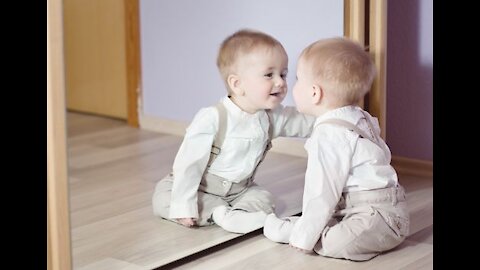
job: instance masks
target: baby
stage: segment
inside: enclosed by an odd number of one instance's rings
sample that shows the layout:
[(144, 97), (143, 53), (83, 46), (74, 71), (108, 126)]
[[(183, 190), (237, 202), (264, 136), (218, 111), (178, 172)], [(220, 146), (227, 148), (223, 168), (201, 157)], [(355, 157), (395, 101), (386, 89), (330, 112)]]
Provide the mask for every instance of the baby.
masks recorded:
[(273, 213), (267, 217), (264, 227), (264, 235), (275, 242), (286, 243), (297, 249), (308, 253), (314, 252), (323, 256), (361, 261), (368, 260), (382, 252), (393, 248), (401, 243), (409, 232), (409, 217), (406, 205), (404, 189), (399, 185), (396, 172), (390, 164), (391, 160), (390, 150), (380, 135), (378, 120), (356, 105), (362, 100), (371, 87), (375, 74), (375, 67), (369, 56), (359, 44), (344, 38), (331, 38), (318, 41), (305, 48), (299, 58), (297, 69), (297, 81), (293, 90), (294, 100), (299, 111), (317, 117), (311, 137), (305, 142), (308, 158), (303, 198), (302, 216), (278, 219)]
[(288, 58), (284, 48), (276, 39), (264, 33), (250, 30), (240, 30), (225, 39), (221, 45), (216, 63), (229, 93), (216, 105), (201, 109), (195, 116), (188, 128), (173, 165), (173, 172), (157, 183), (153, 197), (153, 214), (188, 227), (217, 224), (227, 231), (238, 233), (245, 233), (263, 227), (267, 214), (274, 212), (274, 203), (272, 194), (255, 183), (255, 173), (271, 146), (271, 140), (277, 136), (300, 137), (308, 137), (311, 133), (315, 118), (298, 112), (294, 107), (285, 107), (281, 104), (287, 93)]

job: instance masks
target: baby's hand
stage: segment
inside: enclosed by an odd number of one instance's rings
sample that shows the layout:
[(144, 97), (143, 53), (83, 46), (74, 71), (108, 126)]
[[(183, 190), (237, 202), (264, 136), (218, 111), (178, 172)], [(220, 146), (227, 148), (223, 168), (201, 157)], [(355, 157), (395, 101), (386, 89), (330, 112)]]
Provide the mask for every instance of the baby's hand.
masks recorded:
[(184, 226), (188, 227), (192, 227), (192, 226), (196, 225), (196, 222), (194, 218), (180, 218), (176, 220), (179, 221), (177, 222)]
[(300, 248), (297, 247), (292, 245), (293, 244), (289, 244), (289, 246), (297, 250), (298, 251), (302, 252), (303, 253), (308, 254), (312, 253), (312, 250), (307, 250)]

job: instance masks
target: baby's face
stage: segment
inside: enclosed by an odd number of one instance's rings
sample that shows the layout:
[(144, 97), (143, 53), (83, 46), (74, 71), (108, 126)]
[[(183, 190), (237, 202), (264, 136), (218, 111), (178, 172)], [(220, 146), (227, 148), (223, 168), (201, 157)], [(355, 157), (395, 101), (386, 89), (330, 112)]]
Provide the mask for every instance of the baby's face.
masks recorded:
[(264, 109), (273, 109), (281, 103), (285, 97), (287, 92), (287, 87), (286, 78), (288, 70), (288, 59), (286, 53), (280, 48), (272, 48), (268, 49), (260, 48), (251, 53), (240, 57), (237, 69), (240, 80), (240, 87), (244, 93), (243, 97), (249, 107), (249, 111), (253, 112)]
[(305, 61), (303, 58), (300, 58), (297, 64), (296, 78), (296, 82), (293, 88), (293, 95), (298, 112), (299, 111), (303, 113), (309, 113), (310, 109), (312, 105), (312, 97), (314, 82), (312, 78), (310, 70), (309, 70)]

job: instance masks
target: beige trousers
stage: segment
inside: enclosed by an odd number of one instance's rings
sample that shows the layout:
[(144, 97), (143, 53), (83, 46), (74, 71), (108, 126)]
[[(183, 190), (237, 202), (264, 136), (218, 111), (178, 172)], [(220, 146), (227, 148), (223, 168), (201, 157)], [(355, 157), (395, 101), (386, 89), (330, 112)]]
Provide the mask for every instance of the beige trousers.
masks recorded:
[(380, 253), (392, 249), (401, 243), (409, 233), (409, 217), (408, 210), (406, 206), (405, 193), (403, 187), (397, 187), (375, 190), (352, 192), (343, 195), (331, 220), (322, 233), (320, 240), (314, 248), (315, 252), (323, 256), (348, 259), (356, 261), (362, 261), (371, 259)]
[[(234, 183), (218, 176), (207, 173), (203, 178), (199, 186), (197, 204), (198, 202), (199, 217), (196, 222), (200, 227), (215, 224), (211, 218), (214, 208), (222, 205), (232, 207), (232, 210), (243, 210), (247, 212), (255, 212), (262, 211), (268, 214), (274, 212), (274, 202), (273, 195), (268, 191), (252, 182), (251, 177), (239, 183)], [(174, 176), (170, 173), (157, 183), (154, 194), (152, 199), (154, 214), (163, 218), (176, 222), (176, 221), (169, 218), (170, 203), (172, 186), (173, 186)]]

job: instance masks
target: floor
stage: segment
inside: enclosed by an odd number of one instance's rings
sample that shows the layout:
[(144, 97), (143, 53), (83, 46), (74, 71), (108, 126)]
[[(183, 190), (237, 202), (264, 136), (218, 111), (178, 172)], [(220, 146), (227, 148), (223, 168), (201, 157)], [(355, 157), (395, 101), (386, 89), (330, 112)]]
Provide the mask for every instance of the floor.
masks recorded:
[[(277, 244), (266, 239), (259, 230), (243, 235), (226, 232), (216, 226), (189, 229), (152, 216), (151, 199), (156, 182), (169, 172), (182, 138), (178, 136), (147, 131), (128, 127), (124, 121), (84, 114), (69, 112), (67, 116), (69, 165), (71, 232), (73, 261), (74, 269), (266, 269), (320, 269), (384, 269), (388, 265), (388, 269), (433, 269), (433, 196), (432, 179), (404, 175), (400, 175), (400, 181), (406, 189), (411, 218), (410, 235), (402, 245), (367, 262), (362, 263), (331, 259), (299, 253), (285, 245)], [(302, 158), (270, 152), (257, 173), (257, 182), (276, 195), (277, 214), (283, 216), (298, 214), (301, 210), (301, 199), (306, 160)]]

